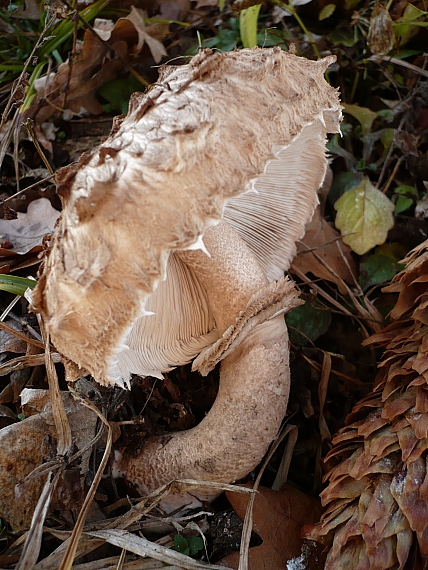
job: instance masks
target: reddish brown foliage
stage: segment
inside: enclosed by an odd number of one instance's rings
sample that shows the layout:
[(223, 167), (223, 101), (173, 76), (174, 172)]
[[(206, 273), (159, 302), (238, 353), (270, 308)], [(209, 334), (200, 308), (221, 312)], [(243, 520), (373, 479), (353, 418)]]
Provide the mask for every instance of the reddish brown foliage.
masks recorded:
[(337, 465), (325, 476), (329, 484), (322, 494), (322, 502), (327, 508), (319, 524), (306, 526), (306, 536), (332, 545), (325, 568), (329, 570), (347, 568), (355, 570), (411, 569), (424, 567), (428, 556), (428, 289), (428, 242), (424, 242), (410, 253), (406, 260), (407, 267), (395, 279), (389, 290), (399, 291), (399, 298), (390, 316), (396, 321), (364, 343), (374, 346), (386, 346), (373, 391), (354, 407), (346, 422), (346, 426), (333, 439), (334, 446), (325, 461), (337, 461)]
[[(313, 544), (301, 539), (301, 530), (303, 521), (316, 520), (321, 512), (321, 507), (318, 500), (299, 491), (295, 488), (285, 484), (279, 492), (263, 487), (259, 487), (254, 506), (253, 517), (253, 529), (263, 539), (263, 543), (259, 546), (251, 548), (249, 552), (249, 570), (283, 570), (288, 561), (287, 567), (303, 567), (308, 570), (314, 570), (320, 567), (320, 562), (323, 558), (319, 547), (313, 549)], [(239, 517), (243, 520), (245, 516), (250, 495), (235, 493), (227, 493), (228, 498)], [(236, 570), (239, 564), (239, 552), (235, 552), (221, 560), (221, 564)]]

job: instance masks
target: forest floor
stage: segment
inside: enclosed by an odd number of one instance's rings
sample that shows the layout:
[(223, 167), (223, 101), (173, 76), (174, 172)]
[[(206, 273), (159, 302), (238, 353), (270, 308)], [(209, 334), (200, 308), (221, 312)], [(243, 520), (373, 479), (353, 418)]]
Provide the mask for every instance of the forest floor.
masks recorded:
[[(245, 541), (250, 569), (321, 568), (324, 554), (311, 543), (301, 544), (300, 530), (303, 523), (315, 522), (321, 511), (318, 497), (323, 487), (323, 476), (332, 465), (321, 461), (332, 447), (331, 438), (344, 424), (354, 405), (372, 391), (382, 350), (361, 345), (363, 341), (387, 326), (398, 294), (382, 290), (403, 268), (402, 259), (428, 237), (428, 118), (427, 11), (423, 1), (391, 0), (386, 7), (359, 0), (298, 0), (289, 4), (207, 0), (140, 0), (120, 2), (104, 0), (75, 7), (62, 0), (45, 7), (36, 0), (17, 1), (0, 7), (0, 102), (2, 117), (0, 132), (0, 239), (1, 338), (0, 430), (35, 420), (21, 435), (28, 442), (17, 453), (30, 456), (39, 441), (46, 447), (46, 425), (58, 421), (55, 410), (47, 420), (40, 411), (46, 401), (20, 400), (23, 388), (52, 389), (53, 375), (48, 382), (44, 362), (45, 346), (36, 315), (29, 313), (24, 291), (37, 276), (44, 235), (52, 233), (61, 208), (54, 181), (55, 173), (98, 145), (109, 134), (114, 116), (127, 112), (130, 95), (156, 81), (160, 63), (184, 63), (202, 47), (225, 51), (247, 47), (295, 46), (297, 55), (313, 59), (334, 53), (337, 59), (326, 74), (329, 84), (339, 88), (344, 114), (340, 135), (332, 135), (327, 143), (331, 172), (320, 196), (320, 205), (301, 243), (290, 271), (306, 303), (287, 316), (291, 342), (292, 389), (283, 437), (262, 470), (260, 497), (254, 511), (254, 534)], [(248, 495), (229, 493), (197, 513), (173, 520), (156, 510), (156, 501), (131, 499), (132, 491), (101, 472), (110, 438), (139, 438), (161, 431), (188, 429), (203, 418), (214, 401), (218, 383), (217, 370), (201, 380), (188, 365), (167, 374), (163, 382), (152, 378), (134, 378), (131, 391), (105, 389), (86, 378), (79, 386), (93, 410), (84, 414), (73, 399), (63, 404), (93, 454), (85, 459), (88, 470), (85, 491), (92, 485), (92, 500), (85, 503), (86, 523), (78, 516), (84, 499), (76, 468), (45, 449), (43, 462), (51, 461), (47, 483), (39, 476), (20, 483), (29, 504), (5, 497), (0, 507), (3, 516), (0, 549), (0, 568), (68, 568), (74, 558), (79, 569), (211, 568), (227, 564), (236, 568)], [(0, 438), (0, 465), (7, 461), (17, 483), (23, 476), (9, 452), (15, 441)], [(68, 390), (60, 363), (55, 366), (61, 391)], [(53, 510), (43, 512), (59, 482)], [(99, 439), (93, 442), (94, 414), (98, 414)], [(107, 438), (101, 427), (107, 418), (112, 432)], [(285, 473), (272, 491), (281, 462)], [(261, 468), (241, 483), (253, 484)], [(40, 512), (31, 523), (31, 514), (37, 503)], [(25, 278), (12, 281), (2, 276)], [(68, 562), (61, 561), (67, 549)]]

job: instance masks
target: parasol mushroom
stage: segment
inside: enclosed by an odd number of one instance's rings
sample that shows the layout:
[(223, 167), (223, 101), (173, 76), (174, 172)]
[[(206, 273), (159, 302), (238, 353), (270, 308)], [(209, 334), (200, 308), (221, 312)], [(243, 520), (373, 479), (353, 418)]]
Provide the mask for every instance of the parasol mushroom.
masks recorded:
[[(335, 57), (312, 62), (280, 49), (255, 49), (224, 53), (203, 51), (182, 67), (163, 66), (158, 83), (144, 95), (134, 94), (127, 117), (117, 121), (109, 138), (96, 151), (58, 173), (64, 209), (56, 232), (53, 237), (34, 296), (34, 308), (42, 314), (54, 344), (64, 356), (68, 380), (88, 370), (100, 384), (128, 386), (131, 373), (156, 376), (194, 359), (193, 368), (205, 374), (221, 361), (219, 394), (211, 411), (197, 427), (185, 432), (149, 439), (131, 456), (124, 448), (116, 453), (114, 471), (145, 493), (177, 477), (230, 483), (255, 468), (276, 434), (286, 410), (289, 389), (288, 338), (282, 313), (300, 303), (291, 282), (283, 277), (295, 253), (295, 242), (301, 237), (317, 203), (316, 194), (326, 171), (325, 133), (338, 131), (341, 112), (337, 91), (327, 84), (322, 74)], [(193, 496), (177, 494), (162, 504), (169, 509), (194, 501)], [(215, 493), (195, 492), (200, 499), (211, 498)]]

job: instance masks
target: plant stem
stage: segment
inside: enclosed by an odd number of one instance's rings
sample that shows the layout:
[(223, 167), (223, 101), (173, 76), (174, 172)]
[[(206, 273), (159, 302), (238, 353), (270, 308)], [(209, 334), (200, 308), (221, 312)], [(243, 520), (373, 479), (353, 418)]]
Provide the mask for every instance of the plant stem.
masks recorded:
[(276, 3), (291, 13), (293, 17), (294, 17), (301, 28), (303, 32), (306, 36), (317, 57), (320, 58), (321, 56), (319, 51), (313, 39), (311, 34), (308, 30), (295, 9), (291, 1), (287, 4), (280, 0), (276, 0)]
[(33, 127), (33, 122), (31, 119), (27, 119), (22, 125), (25, 126), (38, 152), (38, 153), (50, 174), (52, 177), (55, 174), (45, 155), (42, 150), (35, 133)]
[(32, 63), (34, 57), (36, 52), (44, 40), (45, 35), (55, 20), (54, 15), (47, 20), (43, 30), (40, 35), (30, 55), (25, 62), (24, 67), (20, 75), (13, 88), (5, 109), (2, 115), (0, 123), (0, 129), (5, 123), (9, 115), (12, 106), (15, 102), (15, 96), (22, 84), (25, 78), (28, 66)]

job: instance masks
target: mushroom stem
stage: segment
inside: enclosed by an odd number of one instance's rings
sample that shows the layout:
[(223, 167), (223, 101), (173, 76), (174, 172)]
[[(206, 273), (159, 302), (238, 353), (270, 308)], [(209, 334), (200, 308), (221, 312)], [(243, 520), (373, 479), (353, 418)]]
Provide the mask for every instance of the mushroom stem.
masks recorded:
[[(124, 450), (115, 454), (114, 475), (123, 477), (143, 495), (175, 479), (190, 479), (230, 483), (246, 475), (259, 463), (278, 431), (287, 407), (290, 383), (288, 333), (282, 313), (300, 303), (291, 281), (269, 284), (253, 254), (232, 228), (223, 222), (205, 233), (204, 242), (211, 256), (200, 252), (180, 252), (180, 256), (195, 272), (205, 288), (222, 338), (202, 358), (198, 357), (198, 368), (206, 373), (221, 359), (219, 392), (213, 407), (201, 423), (191, 430), (151, 438), (145, 442), (137, 453)], [(160, 504), (168, 511), (184, 505), (197, 506), (201, 500), (213, 499), (219, 492), (199, 489), (189, 494), (172, 493)]]

